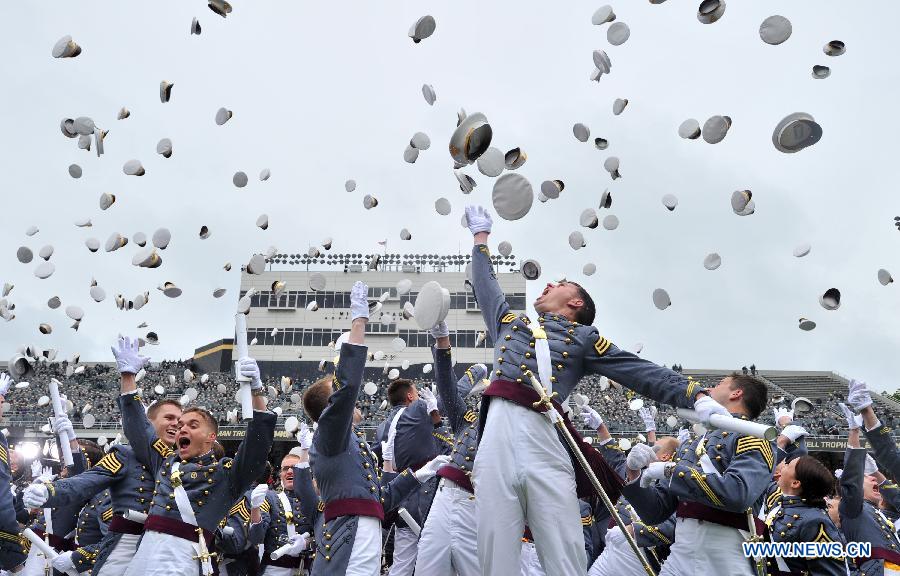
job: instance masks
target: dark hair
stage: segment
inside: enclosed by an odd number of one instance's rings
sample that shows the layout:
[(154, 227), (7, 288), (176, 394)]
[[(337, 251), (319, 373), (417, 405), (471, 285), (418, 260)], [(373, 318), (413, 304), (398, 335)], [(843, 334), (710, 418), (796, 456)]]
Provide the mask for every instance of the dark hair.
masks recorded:
[(326, 407), (333, 390), (332, 385), (334, 378), (334, 374), (329, 374), (309, 386), (303, 395), (303, 403), (304, 409), (307, 414), (314, 422), (318, 422), (319, 418)]
[(594, 322), (596, 314), (595, 304), (592, 298), (584, 288), (580, 284), (573, 282), (567, 282), (576, 287), (576, 292), (578, 296), (583, 302), (582, 306), (575, 312), (574, 322), (584, 325), (592, 325)]
[(825, 507), (825, 497), (832, 495), (834, 477), (825, 465), (812, 456), (805, 455), (798, 458), (795, 468), (795, 477), (800, 483), (801, 495), (810, 506)]
[(218, 430), (218, 423), (209, 411), (199, 407), (192, 407), (183, 411), (183, 415), (191, 413), (195, 413), (199, 414), (204, 421), (212, 428), (213, 432), (217, 434)]
[(415, 387), (413, 383), (406, 379), (397, 379), (388, 385), (387, 394), (391, 406), (397, 406), (405, 403), (407, 394)]
[(149, 407), (147, 411), (147, 415), (148, 419), (153, 419), (162, 406), (169, 405), (173, 406), (179, 409), (179, 410), (183, 410), (183, 406), (177, 400), (171, 399), (163, 399), (153, 402)]
[(742, 401), (748, 413), (749, 419), (757, 419), (767, 405), (767, 398), (768, 392), (765, 383), (755, 376), (741, 374), (734, 372), (727, 378), (731, 378), (731, 390), (738, 389), (743, 390)]
[(212, 442), (212, 451), (216, 459), (222, 459), (225, 454), (225, 448), (217, 441)]
[(89, 468), (98, 463), (100, 459), (102, 459), (104, 452), (102, 448), (95, 442), (87, 439), (78, 439), (78, 444), (80, 445), (82, 452), (86, 459), (88, 468)]

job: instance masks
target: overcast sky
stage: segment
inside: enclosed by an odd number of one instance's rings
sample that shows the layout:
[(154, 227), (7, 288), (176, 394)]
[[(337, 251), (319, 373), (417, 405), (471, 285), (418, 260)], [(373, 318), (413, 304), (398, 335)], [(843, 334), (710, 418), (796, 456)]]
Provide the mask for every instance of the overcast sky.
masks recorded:
[[(623, 46), (608, 46), (605, 28), (591, 25), (591, 15), (602, 2), (306, 2), (233, 0), (234, 13), (222, 20), (201, 0), (10, 3), (1, 22), (4, 55), (3, 224), (0, 231), (2, 281), (14, 283), (15, 321), (0, 324), (0, 357), (9, 358), (18, 346), (31, 343), (89, 360), (112, 361), (109, 346), (118, 332), (135, 334), (144, 320), (161, 336), (153, 359), (189, 357), (197, 346), (230, 335), (241, 263), (271, 245), (293, 254), (333, 236), (335, 252), (370, 252), (386, 237), (389, 251), (443, 253), (471, 250), (471, 238), (458, 222), (465, 203), (490, 204), (492, 179), (467, 168), (479, 185), (469, 197), (458, 191), (447, 146), (460, 107), (485, 114), (493, 127), (493, 145), (505, 151), (519, 145), (529, 156), (520, 170), (538, 190), (545, 179), (562, 179), (567, 186), (559, 199), (536, 205), (523, 220), (496, 222), (490, 246), (507, 239), (518, 256), (540, 260), (545, 276), (529, 285), (530, 298), (556, 273), (584, 283), (597, 301), (599, 331), (625, 349), (643, 342), (643, 357), (689, 368), (731, 368), (754, 363), (762, 369), (832, 370), (866, 380), (877, 389), (898, 388), (895, 357), (900, 346), (900, 286), (880, 286), (875, 275), (883, 267), (900, 277), (900, 235), (891, 223), (900, 206), (895, 186), (898, 76), (894, 30), (900, 3), (883, 0), (860, 9), (832, 0), (730, 2), (721, 21), (703, 26), (696, 18), (697, 1), (672, 0), (660, 5), (634, 0), (613, 5), (619, 20), (629, 24), (632, 36)], [(158, 270), (133, 268), (134, 243), (114, 253), (88, 253), (83, 239), (152, 232), (165, 225), (174, 235)], [(798, 110), (812, 114), (825, 130), (820, 143), (793, 156), (776, 151), (770, 137), (779, 119)], [(101, 159), (60, 134), (59, 121), (85, 115), (109, 132)], [(679, 139), (676, 128), (686, 118), (704, 119), (718, 113), (734, 121), (723, 143)], [(579, 228), (580, 211), (595, 207), (608, 187), (620, 225), (616, 231)], [(22, 244), (38, 251), (45, 243), (54, 245), (55, 275), (40, 281), (14, 255)], [(780, 46), (765, 45), (758, 36), (759, 23), (776, 12), (792, 20), (793, 36)], [(434, 144), (412, 165), (403, 162), (403, 149), (415, 131), (426, 131)], [(406, 34), (413, 21), (427, 13), (438, 21), (435, 35), (415, 45)], [(757, 213), (740, 218), (731, 211), (730, 195), (738, 189), (752, 189)], [(613, 70), (596, 84), (589, 80), (593, 49), (607, 49)], [(76, 59), (52, 59), (50, 48), (67, 33), (84, 48)], [(113, 295), (132, 297), (149, 289), (151, 302), (139, 312), (117, 310)], [(833, 286), (842, 291), (841, 309), (826, 312), (817, 297)], [(650, 302), (653, 289), (666, 288), (674, 304), (662, 312)], [(622, 178), (612, 182), (602, 163), (610, 154), (620, 157)], [(63, 310), (72, 303), (87, 312), (77, 334)], [(832, 38), (846, 42), (847, 54), (827, 58), (821, 47)], [(122, 164), (139, 158), (148, 172), (141, 178), (123, 175)], [(92, 277), (106, 289), (107, 301), (94, 304), (88, 293)], [(566, 239), (577, 228), (585, 233), (587, 248), (573, 252)], [(154, 287), (173, 280), (185, 293), (169, 300)], [(571, 133), (576, 121), (591, 127), (591, 142), (579, 143)], [(163, 136), (173, 139), (174, 155), (166, 160), (154, 152)], [(437, 216), (432, 203), (442, 195), (453, 203), (451, 216)], [(724, 258), (720, 269), (707, 272), (701, 262), (712, 251)], [(220, 128), (213, 120), (220, 105), (235, 111), (232, 120)], [(175, 82), (170, 103), (159, 102), (159, 81)], [(438, 102), (428, 107), (420, 91), (423, 82), (434, 85)], [(247, 188), (234, 188), (231, 176), (240, 169), (251, 177)], [(97, 205), (102, 192), (116, 194), (116, 203), (103, 213)], [(830, 65), (830, 79), (811, 79), (814, 64)], [(671, 213), (659, 201), (667, 192), (678, 196), (679, 206)], [(799, 260), (791, 252), (801, 242), (811, 242), (812, 253)], [(365, 193), (378, 197), (379, 207), (366, 211), (361, 203)], [(819, 324), (811, 333), (797, 329), (801, 315)], [(617, 96), (631, 102), (619, 117), (611, 113)], [(588, 279), (580, 271), (586, 262), (595, 262), (598, 272)], [(193, 16), (202, 24), (202, 36), (188, 35)], [(254, 226), (261, 213), (270, 214), (267, 232)], [(609, 139), (608, 151), (593, 148), (595, 135)], [(69, 178), (70, 163), (83, 167), (83, 178)], [(64, 303), (57, 311), (45, 305), (56, 294)], [(51, 336), (38, 333), (41, 321), (54, 326)], [(202, 224), (213, 232), (207, 241), (196, 236)], [(73, 226), (82, 217), (92, 218), (92, 229)], [(353, 194), (343, 190), (348, 177), (359, 183)], [(221, 300), (211, 298), (217, 286), (230, 290)], [(122, 105), (132, 112), (127, 120), (115, 120)], [(399, 241), (403, 226), (413, 233), (413, 241)], [(33, 223), (41, 232), (28, 239), (23, 232)], [(273, 172), (268, 182), (257, 180), (263, 167)]]

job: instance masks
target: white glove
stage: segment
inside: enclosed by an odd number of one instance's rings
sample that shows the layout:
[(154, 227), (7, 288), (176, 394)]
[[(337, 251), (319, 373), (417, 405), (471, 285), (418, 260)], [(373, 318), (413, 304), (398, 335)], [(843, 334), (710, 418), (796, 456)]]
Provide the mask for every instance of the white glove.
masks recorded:
[(251, 493), (250, 500), (251, 508), (258, 508), (262, 505), (266, 498), (269, 488), (267, 484), (261, 483), (255, 487)]
[(862, 424), (862, 415), (854, 414), (852, 410), (844, 403), (839, 403), (838, 405), (842, 412), (848, 424), (848, 427), (852, 430), (861, 428)]
[(251, 378), (251, 390), (257, 390), (262, 388), (263, 386), (258, 365), (255, 359), (248, 357), (241, 357), (238, 362), (238, 369), (241, 376)]
[(593, 430), (598, 429), (603, 424), (603, 420), (599, 413), (588, 405), (587, 404), (581, 407), (580, 415), (585, 426)]
[(350, 296), (351, 300), (351, 316), (352, 320), (363, 317), (368, 319), (369, 315), (369, 307), (367, 298), (368, 294), (368, 288), (366, 284), (360, 281), (356, 281), (352, 287)]
[(467, 226), (473, 235), (483, 232), (491, 233), (492, 223), (492, 218), (485, 208), (478, 206), (470, 206), (465, 206), (465, 214)]
[(34, 483), (27, 486), (23, 492), (23, 504), (26, 508), (31, 509), (42, 508), (43, 506), (49, 498), (49, 492), (47, 487), (41, 483)]
[(122, 374), (136, 374), (147, 365), (150, 359), (139, 354), (139, 344), (138, 340), (132, 340), (126, 337), (119, 336), (116, 346), (110, 348), (116, 360), (118, 371)]
[(301, 450), (302, 449), (309, 450), (312, 444), (313, 438), (313, 431), (309, 429), (308, 425), (304, 421), (301, 425), (297, 435)]
[(655, 420), (652, 410), (648, 407), (643, 407), (638, 410), (638, 413), (644, 424), (646, 432), (656, 431)]
[(51, 429), (61, 440), (59, 441), (70, 441), (76, 438), (73, 425), (67, 415), (63, 414), (64, 415), (55, 416), (51, 418)]
[(425, 483), (436, 475), (437, 470), (450, 462), (450, 455), (439, 455), (420, 468), (415, 474), (416, 479), (421, 483)]
[(794, 411), (788, 408), (775, 406), (773, 410), (776, 425), (780, 427), (787, 425), (781, 422), (782, 418), (787, 417), (789, 422), (793, 420)]
[(7, 373), (2, 373), (0, 376), (0, 396), (6, 396), (10, 387), (12, 383), (11, 377)]
[(694, 405), (694, 409), (703, 424), (709, 424), (709, 419), (711, 415), (718, 414), (725, 416), (731, 416), (727, 409), (709, 396), (708, 395), (704, 395), (695, 401)]
[(640, 478), (640, 486), (646, 488), (652, 485), (654, 480), (664, 480), (667, 467), (674, 467), (675, 463), (665, 462), (654, 462), (649, 464), (647, 468), (643, 472)]
[(69, 551), (67, 552), (61, 553), (55, 558), (51, 560), (51, 564), (54, 569), (65, 574), (71, 571), (73, 573), (77, 572), (72, 560), (73, 551)]
[(420, 398), (425, 401), (426, 405), (426, 410), (430, 415), (430, 413), (438, 410), (437, 400), (434, 394), (431, 390), (427, 388), (423, 388), (419, 393)]
[(875, 474), (878, 470), (877, 464), (874, 458), (869, 454), (867, 454), (864, 469), (864, 474), (867, 475)]
[(449, 336), (449, 329), (445, 321), (441, 320), (440, 322), (429, 330), (429, 334), (436, 340), (439, 338)]
[(690, 441), (691, 435), (691, 431), (687, 428), (682, 428), (678, 430), (678, 435), (677, 437), (679, 445), (684, 443)]
[(308, 548), (309, 544), (309, 538), (310, 534), (307, 532), (300, 534), (296, 534), (290, 539), (291, 547), (285, 553), (285, 555), (292, 556), (298, 556)]
[(851, 380), (849, 384), (849, 389), (847, 401), (851, 408), (857, 412), (872, 405), (872, 399), (864, 381)]
[(54, 477), (53, 472), (51, 467), (42, 467), (40, 476), (37, 479), (41, 482), (48, 482), (52, 481)]
[(836, 477), (839, 481), (841, 478), (843, 473), (843, 469), (836, 469), (834, 473), (835, 479)]
[(646, 444), (642, 443), (638, 443), (633, 446), (629, 452), (626, 461), (626, 467), (631, 470), (636, 471), (644, 469), (650, 464), (657, 461), (657, 457), (653, 448)]
[(795, 442), (799, 439), (809, 434), (807, 430), (801, 426), (791, 424), (787, 426), (781, 431), (781, 435), (787, 438), (791, 443)]
[(32, 460), (31, 469), (31, 479), (36, 480), (41, 476), (42, 468), (41, 463), (39, 459)]
[(303, 469), (307, 469), (310, 467), (308, 459), (307, 461), (300, 461), (296, 462), (293, 466), (294, 468), (302, 470)]

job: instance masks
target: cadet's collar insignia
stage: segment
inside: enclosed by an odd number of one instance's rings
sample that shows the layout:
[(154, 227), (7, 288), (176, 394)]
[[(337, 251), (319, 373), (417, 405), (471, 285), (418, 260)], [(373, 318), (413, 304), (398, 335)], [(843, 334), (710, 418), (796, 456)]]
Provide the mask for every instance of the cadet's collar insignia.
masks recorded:
[(162, 440), (158, 439), (153, 443), (152, 447), (161, 456), (165, 458), (174, 453), (173, 452), (169, 445)]
[(234, 460), (226, 460), (224, 464), (221, 465), (226, 469), (228, 469), (234, 466)]
[(820, 523), (818, 531), (816, 536), (813, 542), (820, 543), (830, 543), (835, 542), (827, 533), (824, 523)]
[(510, 323), (513, 321), (517, 318), (516, 314), (512, 313), (508, 313), (501, 318), (501, 323), (508, 324), (506, 323)]
[(122, 468), (122, 463), (118, 459), (116, 452), (111, 451), (104, 456), (97, 464), (96, 466), (104, 469), (114, 475), (118, 473)]
[(475, 421), (478, 416), (473, 410), (468, 410), (465, 414), (463, 418), (466, 422), (471, 423)]

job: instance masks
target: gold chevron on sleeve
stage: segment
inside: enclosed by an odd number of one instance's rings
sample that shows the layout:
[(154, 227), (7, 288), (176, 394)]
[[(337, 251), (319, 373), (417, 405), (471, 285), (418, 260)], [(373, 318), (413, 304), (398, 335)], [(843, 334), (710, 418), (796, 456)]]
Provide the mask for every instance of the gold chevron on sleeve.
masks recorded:
[(157, 439), (152, 445), (153, 449), (159, 454), (163, 457), (167, 457), (173, 453), (172, 449), (164, 442), (160, 439)]
[(108, 522), (112, 519), (113, 515), (113, 510), (114, 509), (110, 508), (108, 509), (102, 513), (101, 518), (104, 522)]
[(817, 543), (829, 543), (836, 542), (827, 534), (824, 523), (820, 523), (818, 531), (816, 536), (813, 541)]
[(595, 350), (599, 356), (603, 356), (608, 350), (612, 343), (604, 337), (598, 335), (598, 340), (595, 342), (594, 347)]
[(720, 507), (724, 507), (722, 502), (716, 495), (706, 481), (703, 475), (699, 473), (696, 469), (691, 469), (691, 476), (701, 489), (707, 496), (713, 504)]
[(269, 513), (271, 508), (270, 504), (269, 504), (268, 500), (264, 500), (261, 505), (260, 508), (263, 512)]
[(250, 516), (250, 512), (246, 504), (246, 500), (242, 498), (242, 499), (233, 506), (229, 511), (229, 516), (238, 515), (245, 521), (249, 520)]
[(102, 468), (115, 475), (122, 469), (123, 465), (118, 459), (115, 452), (110, 452), (103, 457), (97, 464), (96, 466)]
[(506, 313), (501, 319), (501, 323), (505, 324), (510, 323), (516, 319), (517, 315), (513, 313)]
[(476, 412), (472, 410), (468, 410), (465, 414), (463, 418), (466, 422), (471, 423), (475, 421), (478, 416)]
[(760, 438), (746, 436), (738, 439), (736, 446), (735, 455), (756, 450), (759, 450), (768, 466), (770, 471), (774, 468), (774, 457), (771, 446), (768, 441)]
[(6, 449), (2, 446), (0, 446), (0, 459), (4, 464), (8, 465), (8, 453)]
[(774, 507), (782, 496), (782, 492), (780, 488), (777, 488), (774, 492), (767, 497), (766, 502), (768, 508), (770, 509)]
[(581, 520), (582, 526), (592, 526), (594, 523), (594, 519), (593, 515), (591, 515), (587, 516), (581, 517)]

